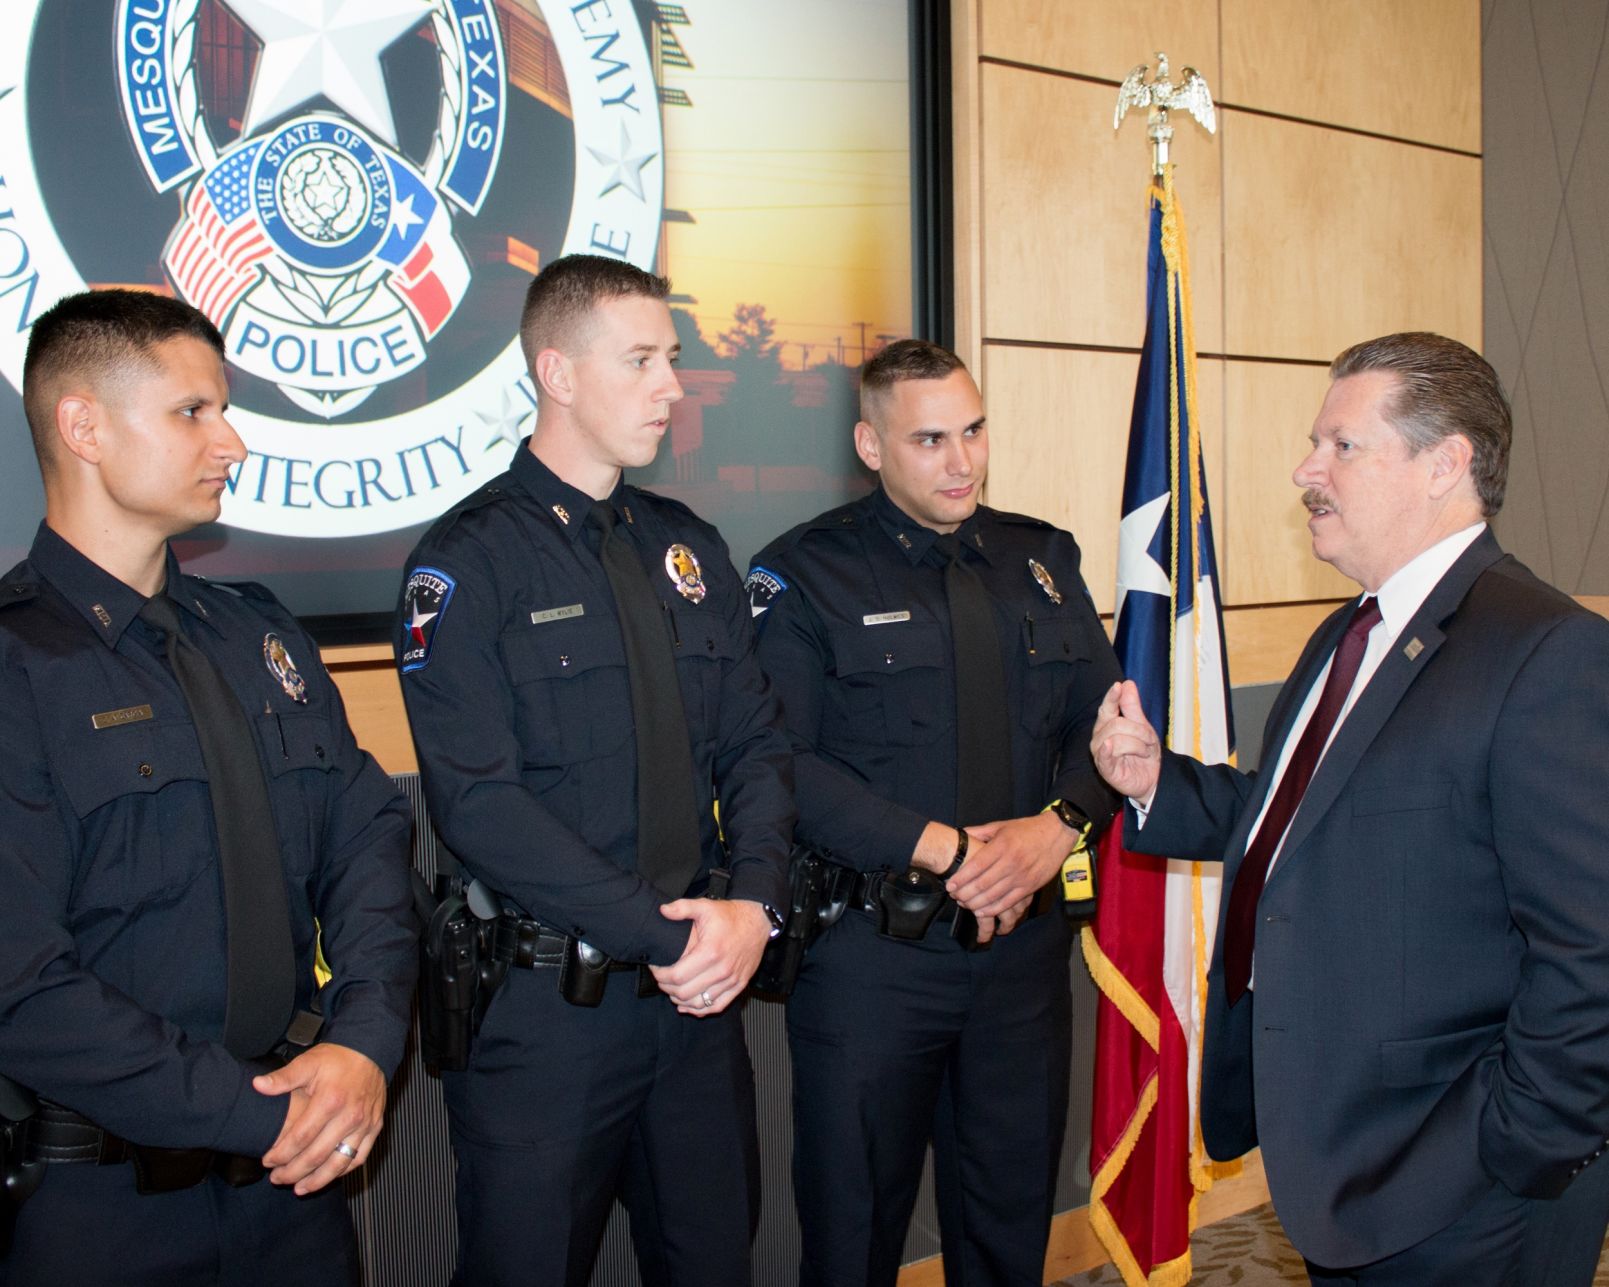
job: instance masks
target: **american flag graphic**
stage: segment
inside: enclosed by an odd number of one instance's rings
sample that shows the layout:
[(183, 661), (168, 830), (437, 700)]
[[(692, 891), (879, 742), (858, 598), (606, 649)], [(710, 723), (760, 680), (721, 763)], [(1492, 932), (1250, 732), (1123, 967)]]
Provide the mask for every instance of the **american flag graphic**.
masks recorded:
[(163, 262), (183, 296), (221, 327), (242, 294), (258, 279), (251, 266), (271, 253), (273, 249), (255, 214), (250, 193), (251, 172), (260, 144), (237, 150), (192, 187), (185, 201), (186, 217), (170, 236)]

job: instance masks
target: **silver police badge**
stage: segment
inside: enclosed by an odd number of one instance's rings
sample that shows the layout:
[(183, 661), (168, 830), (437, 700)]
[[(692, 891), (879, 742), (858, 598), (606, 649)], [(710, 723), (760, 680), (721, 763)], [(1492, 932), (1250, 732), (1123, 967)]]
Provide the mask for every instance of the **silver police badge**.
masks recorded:
[(706, 596), (707, 591), (702, 578), (702, 569), (696, 556), (686, 544), (677, 543), (667, 548), (664, 564), (666, 572), (682, 596), (694, 603), (701, 603)]
[(1054, 581), (1047, 569), (1037, 560), (1030, 558), (1028, 562), (1028, 567), (1033, 576), (1053, 604), (1059, 606), (1063, 603), (1063, 596), (1056, 588)]
[(282, 641), (274, 632), (265, 634), (263, 645), (263, 656), (269, 672), (277, 679), (288, 696), (298, 703), (307, 703), (306, 681), (300, 674)]

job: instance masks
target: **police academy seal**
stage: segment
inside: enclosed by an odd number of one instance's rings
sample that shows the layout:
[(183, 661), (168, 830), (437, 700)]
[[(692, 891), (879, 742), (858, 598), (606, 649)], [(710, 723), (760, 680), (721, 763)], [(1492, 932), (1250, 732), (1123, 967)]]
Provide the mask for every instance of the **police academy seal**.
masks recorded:
[[(509, 69), (495, 0), (226, 0), (227, 13), (261, 43), (237, 135), (215, 124), (204, 109), (210, 74), (203, 0), (118, 0), (113, 18), (114, 63), (83, 69), (116, 82), (122, 121), (113, 121), (145, 176), (143, 199), (172, 202), (173, 224), (164, 244), (110, 246), (128, 264), (122, 279), (137, 282), (158, 261), (167, 285), (218, 323), (232, 364), (283, 396), (236, 407), (230, 415), (250, 451), (223, 503), (226, 525), (305, 536), (343, 536), (385, 531), (427, 520), (504, 468), (509, 447), (528, 431), (535, 401), (515, 339), (496, 337), (487, 353), (431, 379), (440, 344), (478, 272), (464, 238), (496, 239), (486, 208), (500, 167), (511, 164)], [(649, 47), (629, 5), (536, 4), (559, 65), (575, 142), (573, 183), (561, 246), (541, 250), (543, 258), (586, 250), (652, 267), (663, 204), (663, 144)], [(28, 325), (49, 303), (86, 285), (50, 210), (43, 153), (80, 144), (48, 128), (47, 78), (28, 75), (37, 33), (62, 30), (61, 0), (18, 0), (0, 12), (0, 169), (8, 199), (0, 216), (0, 370), (19, 388)], [(412, 155), (402, 143), (380, 55), (409, 38), (434, 51), (434, 82), (405, 88), (437, 100), (429, 146)], [(364, 420), (364, 404), (381, 388), (395, 390), (388, 414)], [(525, 173), (545, 160), (529, 154), (512, 157)], [(97, 192), (114, 211), (118, 194)]]

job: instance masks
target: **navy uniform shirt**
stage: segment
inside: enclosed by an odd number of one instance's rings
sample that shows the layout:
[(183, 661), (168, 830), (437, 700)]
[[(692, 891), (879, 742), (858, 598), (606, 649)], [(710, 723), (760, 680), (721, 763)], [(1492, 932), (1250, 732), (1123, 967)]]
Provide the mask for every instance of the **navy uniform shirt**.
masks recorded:
[[(227, 997), (226, 924), (212, 803), (198, 739), (159, 632), (136, 616), (146, 600), (41, 524), (29, 557), (0, 580), (0, 991), (0, 1072), (137, 1143), (261, 1155), (277, 1137), (289, 1100), (251, 1090), (253, 1072), (220, 1045)], [(218, 667), (251, 722), (241, 731), (260, 751), (283, 863), (298, 982), (297, 1008), (308, 1008), (314, 990), (315, 916), (334, 978), (320, 993), (325, 1039), (363, 1052), (389, 1076), (403, 1053), (416, 968), (415, 924), (408, 870), (409, 811), (405, 799), (352, 738), (337, 691), (296, 620), (260, 586), (227, 587), (182, 575), (170, 551), (166, 583), (188, 639)], [(280, 641), (305, 689), (297, 701), (267, 658), (273, 638)]]
[[(957, 767), (955, 677), (943, 558), (932, 548), (939, 534), (911, 520), (878, 487), (868, 496), (789, 531), (756, 556), (746, 584), (758, 624), (760, 661), (778, 690), (795, 748), (801, 839), (862, 870), (904, 869), (927, 822), (954, 823)], [(1014, 817), (1036, 814), (1054, 799), (1065, 799), (1102, 827), (1116, 804), (1093, 767), (1088, 745), (1099, 702), (1122, 673), (1080, 576), (1080, 552), (1071, 535), (1040, 520), (981, 507), (957, 531), (967, 565), (978, 574), (994, 604), (1011, 716)]]
[[(522, 444), (508, 471), (446, 513), (423, 538), (410, 560), (399, 617), (397, 649), (404, 693), (432, 818), (446, 843), (468, 870), (524, 912), (621, 960), (673, 964), (686, 946), (689, 926), (662, 918), (657, 908), (671, 899), (636, 874), (636, 746), (625, 655), (610, 586), (597, 553), (598, 535), (585, 521), (593, 499), (559, 479)], [(621, 483), (609, 499), (617, 514), (616, 533), (633, 543), (665, 610), (690, 737), (702, 844), (702, 873), (723, 862), (721, 835), (730, 854), (731, 896), (786, 907), (785, 865), (792, 832), (791, 759), (774, 697), (754, 657), (748, 607), (724, 543), (715, 529), (677, 502)]]

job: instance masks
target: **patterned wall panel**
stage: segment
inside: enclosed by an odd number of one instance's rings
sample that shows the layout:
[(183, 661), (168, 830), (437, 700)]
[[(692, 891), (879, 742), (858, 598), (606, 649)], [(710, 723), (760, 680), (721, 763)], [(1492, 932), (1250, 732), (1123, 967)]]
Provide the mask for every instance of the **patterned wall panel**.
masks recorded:
[(1540, 575), (1571, 594), (1609, 594), (1609, 353), (1609, 140), (1600, 123), (1609, 105), (1609, 0), (1483, 0), (1485, 353), (1503, 379), (1514, 403), (1515, 433), (1507, 504), (1495, 527), (1506, 546)]

